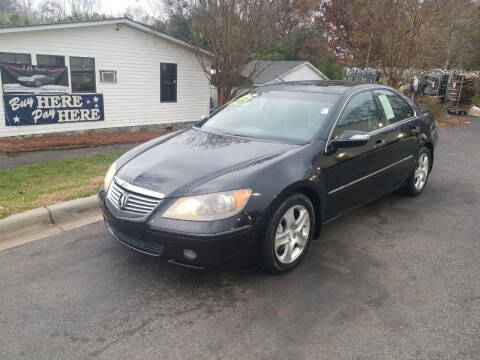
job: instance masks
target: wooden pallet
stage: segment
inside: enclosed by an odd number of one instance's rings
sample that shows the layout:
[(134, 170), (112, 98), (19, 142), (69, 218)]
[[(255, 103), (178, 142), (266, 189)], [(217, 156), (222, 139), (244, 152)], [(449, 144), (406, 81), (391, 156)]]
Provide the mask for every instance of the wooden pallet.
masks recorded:
[(453, 77), (452, 81), (452, 85), (448, 89), (446, 108), (449, 113), (462, 114), (462, 113), (466, 114), (473, 104), (473, 100), (477, 91), (478, 82), (479, 80), (477, 76), (473, 74), (458, 74)]

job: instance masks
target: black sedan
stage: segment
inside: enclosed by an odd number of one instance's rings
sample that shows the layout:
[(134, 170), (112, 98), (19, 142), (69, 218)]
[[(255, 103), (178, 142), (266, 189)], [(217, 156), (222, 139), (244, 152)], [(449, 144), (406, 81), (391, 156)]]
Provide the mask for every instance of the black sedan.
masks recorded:
[(333, 81), (285, 83), (258, 87), (232, 101), (194, 126), (154, 139), (127, 152), (111, 166), (98, 193), (107, 228), (116, 239), (135, 250), (186, 266), (200, 268), (219, 263), (230, 263), (238, 259), (252, 259), (260, 261), (269, 272), (280, 273), (290, 270), (303, 259), (312, 240), (318, 238), (322, 226), (350, 210), (394, 190), (415, 196), (424, 190), (432, 167), (438, 135), (435, 120), (429, 112), (420, 109), (406, 97), (389, 87)]

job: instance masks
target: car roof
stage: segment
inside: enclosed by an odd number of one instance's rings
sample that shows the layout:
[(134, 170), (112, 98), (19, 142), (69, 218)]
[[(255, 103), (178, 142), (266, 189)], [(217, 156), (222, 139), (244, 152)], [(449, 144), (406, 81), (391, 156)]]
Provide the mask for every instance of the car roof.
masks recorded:
[(297, 81), (277, 83), (273, 84), (254, 87), (254, 89), (259, 90), (265, 89), (272, 90), (296, 91), (315, 92), (337, 94), (341, 95), (350, 90), (357, 90), (363, 88), (379, 87), (378, 84), (361, 83), (341, 80), (316, 80), (312, 81)]

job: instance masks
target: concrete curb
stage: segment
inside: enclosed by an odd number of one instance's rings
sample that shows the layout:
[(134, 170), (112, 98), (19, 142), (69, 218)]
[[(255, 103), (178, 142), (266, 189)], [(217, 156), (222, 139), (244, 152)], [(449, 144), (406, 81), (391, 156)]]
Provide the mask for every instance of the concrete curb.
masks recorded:
[(46, 207), (50, 213), (52, 223), (64, 230), (68, 230), (83, 225), (85, 221), (92, 217), (98, 217), (102, 215), (98, 204), (97, 194), (86, 198), (81, 198), (65, 202), (52, 205)]
[(0, 220), (0, 251), (5, 250), (23, 244), (91, 223), (102, 220), (102, 215), (98, 203), (97, 196), (95, 195), (89, 197), (77, 199), (40, 208), (12, 215), (4, 219)]

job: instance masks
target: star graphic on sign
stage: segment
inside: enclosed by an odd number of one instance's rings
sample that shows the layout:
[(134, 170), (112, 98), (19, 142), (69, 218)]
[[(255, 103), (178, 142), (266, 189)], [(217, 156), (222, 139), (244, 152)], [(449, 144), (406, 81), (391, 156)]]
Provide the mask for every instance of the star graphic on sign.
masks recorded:
[(13, 117), (14, 123), (19, 123), (20, 122), (20, 118), (18, 116), (14, 116), (16, 117)]
[(99, 98), (95, 96), (93, 99), (95, 103), (97, 103), (99, 99)]
[(89, 104), (90, 104), (90, 100), (87, 100), (86, 103)]
[(97, 104), (95, 104), (95, 107), (98, 108), (100, 106)]

